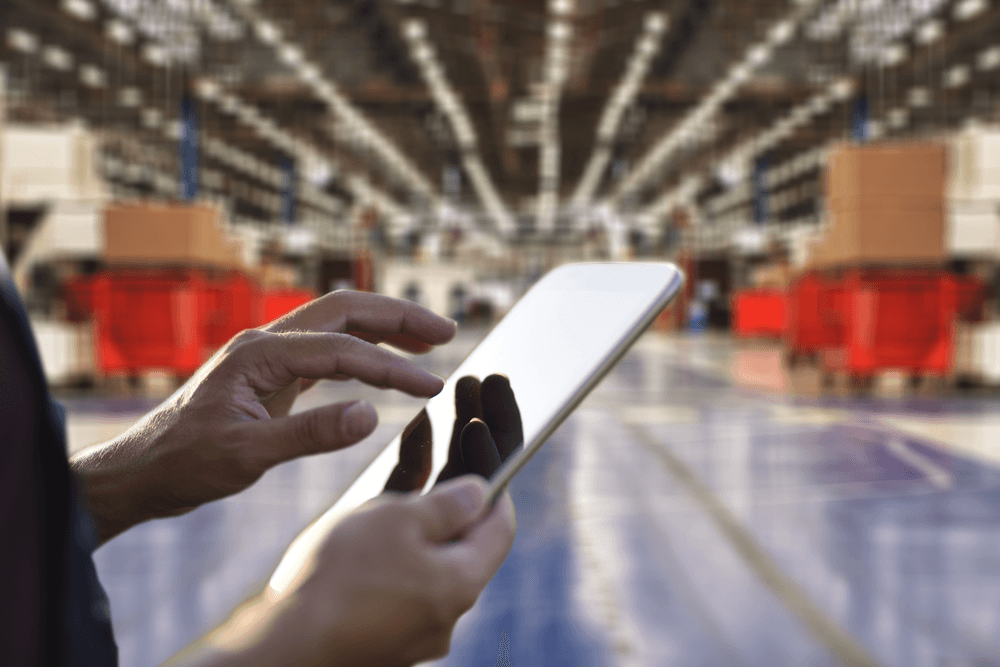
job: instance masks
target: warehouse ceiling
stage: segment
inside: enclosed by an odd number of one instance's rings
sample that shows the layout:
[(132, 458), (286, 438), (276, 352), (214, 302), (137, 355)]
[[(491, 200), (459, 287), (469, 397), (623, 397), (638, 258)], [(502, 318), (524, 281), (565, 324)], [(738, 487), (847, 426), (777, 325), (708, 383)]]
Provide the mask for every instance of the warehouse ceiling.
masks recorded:
[[(0, 54), (8, 69), (11, 120), (38, 121), (78, 118), (166, 164), (177, 157), (169, 127), (186, 93), (197, 98), (201, 131), (274, 166), (292, 156), (303, 176), (343, 199), (372, 195), (387, 211), (448, 210), (469, 212), (484, 225), (502, 231), (559, 227), (559, 218), (605, 204), (622, 211), (665, 212), (665, 196), (696, 171), (711, 175), (700, 189), (718, 187), (718, 161), (838, 80), (846, 87), (809, 122), (785, 133), (766, 153), (776, 160), (845, 132), (854, 95), (864, 89), (879, 112), (906, 105), (914, 86), (946, 76), (948, 66), (1000, 28), (1000, 9), (984, 1), (973, 22), (956, 19), (955, 4), (938, 0), (794, 0), (340, 0), (3, 0), (3, 26), (10, 26)], [(915, 105), (912, 116), (941, 118), (940, 104)], [(936, 20), (946, 37), (924, 40), (923, 32)], [(955, 90), (949, 96), (975, 95), (975, 90)]]

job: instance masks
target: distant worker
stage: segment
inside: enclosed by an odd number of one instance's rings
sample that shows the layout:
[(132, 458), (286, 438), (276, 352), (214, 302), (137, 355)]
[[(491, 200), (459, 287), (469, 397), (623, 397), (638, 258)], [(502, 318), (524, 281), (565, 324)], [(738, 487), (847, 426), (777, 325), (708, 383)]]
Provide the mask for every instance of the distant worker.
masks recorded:
[[(385, 342), (411, 353), (425, 352), (455, 336), (455, 324), (417, 305), (380, 295), (349, 292), (331, 293), (258, 330), (243, 332), (221, 349), (179, 391), (114, 441), (83, 450), (67, 462), (63, 409), (49, 397), (25, 311), (0, 254), (0, 424), (3, 446), (0, 458), (0, 564), (6, 582), (0, 638), (0, 654), (9, 665), (115, 665), (118, 659), (106, 599), (91, 558), (94, 548), (142, 521), (178, 515), (249, 487), (270, 467), (297, 457), (345, 448), (372, 434), (378, 420), (374, 408), (365, 401), (340, 403), (288, 415), (297, 395), (320, 378), (351, 378), (425, 398), (442, 391), (442, 380), (374, 343)], [(447, 654), (454, 623), (469, 608), (504, 561), (514, 541), (514, 506), (506, 493), (493, 508), (484, 507), (484, 479), (520, 442), (521, 423), (509, 382), (500, 375), (484, 379), (462, 378), (455, 394), (459, 413), (450, 456), (435, 488), (427, 495), (388, 493), (345, 518), (317, 545), (309, 568), (281, 595), (267, 588), (236, 610), (230, 620), (170, 661), (178, 665), (342, 665), (354, 667), (408, 665)], [(408, 428), (387, 491), (402, 492), (420, 490), (430, 474), (430, 425), (423, 411)]]

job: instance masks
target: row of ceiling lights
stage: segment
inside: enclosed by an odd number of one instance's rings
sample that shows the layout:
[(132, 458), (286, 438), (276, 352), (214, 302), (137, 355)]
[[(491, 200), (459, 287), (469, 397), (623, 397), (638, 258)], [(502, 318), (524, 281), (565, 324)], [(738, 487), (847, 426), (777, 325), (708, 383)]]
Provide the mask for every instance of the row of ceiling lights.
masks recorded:
[(705, 98), (672, 130), (667, 132), (641, 160), (638, 167), (620, 183), (611, 196), (612, 203), (619, 203), (645, 184), (665, 167), (670, 157), (683, 146), (695, 142), (705, 133), (719, 109), (759, 69), (771, 60), (775, 49), (791, 40), (799, 26), (818, 4), (820, 0), (799, 0), (787, 17), (775, 23), (768, 32), (765, 39), (749, 48), (741, 62), (734, 66), (723, 79), (714, 85), (711, 93)]
[(434, 47), (427, 35), (427, 26), (421, 19), (408, 19), (402, 26), (403, 35), (409, 43), (411, 56), (417, 64), (424, 80), (435, 102), (447, 118), (462, 155), (463, 166), (486, 211), (493, 220), (499, 233), (510, 234), (516, 229), (516, 224), (503, 202), (479, 155), (477, 137), (471, 120), (463, 103), (448, 81), (442, 65), (437, 59)]
[(440, 199), (433, 186), (399, 148), (387, 137), (359, 110), (348, 99), (335, 83), (325, 77), (320, 67), (308, 60), (302, 48), (284, 36), (279, 28), (272, 22), (262, 17), (252, 6), (252, 0), (233, 0), (233, 5), (239, 15), (251, 25), (257, 38), (275, 52), (279, 60), (295, 72), (296, 76), (327, 105), (341, 124), (356, 140), (372, 149), (379, 157), (386, 169), (397, 176), (414, 193), (433, 209), (441, 205)]
[(536, 229), (546, 233), (554, 228), (558, 202), (560, 159), (559, 127), (558, 122), (561, 92), (569, 75), (571, 64), (573, 27), (568, 19), (575, 10), (575, 0), (551, 0), (549, 4), (549, 19), (547, 23), (543, 80), (538, 89), (541, 113), (539, 163), (539, 185)]
[[(217, 85), (203, 80), (197, 88), (202, 97), (210, 97), (220, 102), (224, 109), (242, 121), (254, 127), (277, 147), (315, 164), (322, 161), (305, 144), (282, 132), (272, 123), (236, 97), (222, 93)], [(278, 187), (281, 183), (275, 184), (274, 168), (260, 160), (215, 138), (206, 138), (205, 143), (206, 153), (239, 170)], [(69, 52), (55, 45), (42, 46), (36, 35), (24, 29), (12, 28), (7, 31), (7, 41), (11, 48), (26, 54), (41, 54), (42, 62), (52, 68), (64, 72), (72, 69), (74, 58)], [(168, 140), (180, 139), (182, 128), (178, 120), (165, 121), (161, 110), (153, 106), (140, 109), (140, 119), (143, 126), (150, 130), (160, 129)], [(80, 83), (93, 88), (106, 88), (108, 75), (94, 64), (84, 64), (79, 67)], [(328, 212), (339, 210), (339, 204), (331, 197), (308, 186), (303, 194), (306, 202)], [(139, 88), (129, 86), (118, 89), (118, 104), (127, 108), (142, 108), (142, 94)], [(128, 25), (116, 20), (111, 20), (107, 31), (121, 39), (129, 39)], [(69, 12), (75, 16), (91, 16), (77, 7)], [(147, 44), (146, 53), (156, 53), (155, 44)]]
[[(828, 110), (833, 103), (845, 101), (854, 91), (854, 82), (848, 79), (840, 79), (802, 104), (796, 107), (766, 130), (737, 147), (716, 162), (713, 168), (724, 176), (722, 180), (731, 183), (746, 180), (749, 162), (756, 156), (774, 147), (793, 134), (796, 128)], [(638, 218), (652, 224), (675, 207), (693, 198), (703, 182), (700, 176), (691, 176), (676, 188), (664, 194), (639, 214)], [(894, 35), (899, 39), (905, 38), (909, 31), (914, 31), (916, 41), (924, 46), (944, 37), (945, 26), (940, 20), (932, 19), (917, 25), (915, 21), (908, 26), (908, 31)], [(908, 123), (909, 113), (905, 107), (897, 107), (887, 112), (885, 121), (875, 120), (869, 122), (869, 136), (876, 138), (884, 134), (886, 126), (898, 130)], [(971, 80), (971, 65), (957, 64), (945, 71), (941, 84), (946, 88), (953, 88), (968, 84)], [(967, 21), (979, 15), (987, 5), (979, 0), (963, 0), (956, 4), (953, 15), (956, 20)], [(982, 71), (1000, 68), (1000, 45), (992, 45), (981, 50), (976, 58), (976, 66)], [(931, 92), (923, 86), (916, 86), (909, 91), (908, 102), (911, 107), (924, 107), (930, 104)], [(898, 51), (901, 43), (895, 42), (884, 47), (884, 51)], [(892, 58), (892, 66), (901, 63), (903, 59)], [(908, 58), (909, 52), (905, 48), (901, 50)]]
[(596, 132), (595, 146), (591, 154), (580, 181), (571, 199), (571, 207), (578, 210), (588, 206), (611, 157), (612, 146), (621, 124), (622, 117), (639, 92), (668, 26), (668, 20), (665, 14), (658, 12), (646, 14), (643, 32), (636, 41), (634, 50), (620, 80), (604, 106)]
[[(265, 20), (256, 20), (253, 24), (258, 38), (275, 48), (280, 59), (292, 68), (308, 83), (314, 84), (322, 97), (339, 111), (342, 119), (383, 156), (387, 162), (403, 172), (404, 179), (425, 196), (434, 197), (433, 189), (400, 152), (339, 94), (333, 84), (323, 80), (317, 67), (305, 61), (299, 48), (282, 40), (280, 30)], [(256, 107), (223, 90), (219, 82), (203, 77), (196, 85), (196, 93), (205, 101), (217, 104), (222, 111), (233, 115), (242, 123), (252, 128), (264, 139), (283, 152), (296, 157), (305, 168), (299, 171), (314, 185), (307, 197), (324, 208), (337, 208), (314, 186), (321, 185), (335, 173), (337, 167), (309, 143), (297, 138), (260, 113)], [(361, 199), (376, 206), (389, 215), (400, 210), (389, 196), (367, 183), (362, 189), (356, 185), (363, 180), (356, 177), (348, 180), (348, 187)], [(124, 20), (117, 18), (106, 22), (106, 36), (120, 45), (134, 44), (136, 31)], [(218, 32), (219, 17), (229, 17), (216, 8), (191, 5), (177, 8), (182, 12), (203, 19), (210, 33)], [(142, 113), (144, 124), (152, 129), (161, 124), (167, 137), (173, 139), (179, 138), (181, 130), (178, 120), (162, 124), (162, 114), (156, 108), (146, 108)], [(171, 63), (170, 52), (165, 45), (149, 41), (141, 50), (141, 57), (151, 65), (165, 67)], [(63, 0), (63, 10), (82, 20), (93, 20), (97, 13), (89, 0)], [(89, 86), (106, 85), (106, 75), (95, 66), (88, 65), (86, 69), (81, 68), (81, 80)], [(49, 50), (45, 51), (55, 67), (65, 69), (66, 63), (72, 64), (72, 59), (66, 50)], [(138, 106), (141, 94), (137, 87), (122, 90), (121, 99), (127, 105)], [(137, 10), (132, 5), (110, 2), (112, 8), (134, 17)], [(243, 11), (253, 11), (243, 3)]]

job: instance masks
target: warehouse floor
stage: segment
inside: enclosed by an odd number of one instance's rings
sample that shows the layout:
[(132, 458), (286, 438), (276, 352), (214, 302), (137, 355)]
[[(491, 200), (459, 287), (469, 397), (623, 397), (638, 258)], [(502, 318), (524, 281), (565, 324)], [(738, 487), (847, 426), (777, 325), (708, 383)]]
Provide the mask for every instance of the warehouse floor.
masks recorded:
[[(891, 377), (875, 398), (820, 395), (815, 372), (805, 369), (790, 377), (781, 371), (781, 352), (775, 345), (742, 343), (711, 335), (666, 337), (649, 333), (564, 425), (512, 486), (519, 522), (517, 541), (506, 564), (456, 630), (448, 665), (584, 666), (589, 665), (889, 665), (903, 667), (1000, 664), (1000, 407), (993, 396), (940, 397), (893, 392)], [(95, 558), (109, 595), (123, 666), (155, 665), (218, 622), (247, 595), (264, 584), (288, 542), (333, 500), (356, 471), (415, 414), (420, 402), (350, 383), (327, 382), (303, 396), (301, 408), (363, 394), (377, 405), (382, 421), (372, 438), (349, 450), (280, 466), (245, 493), (178, 518), (141, 525), (100, 549)], [(112, 436), (156, 402), (147, 398), (65, 397), (72, 449)], [(484, 333), (465, 330), (456, 342), (424, 358), (429, 369), (446, 376)]]

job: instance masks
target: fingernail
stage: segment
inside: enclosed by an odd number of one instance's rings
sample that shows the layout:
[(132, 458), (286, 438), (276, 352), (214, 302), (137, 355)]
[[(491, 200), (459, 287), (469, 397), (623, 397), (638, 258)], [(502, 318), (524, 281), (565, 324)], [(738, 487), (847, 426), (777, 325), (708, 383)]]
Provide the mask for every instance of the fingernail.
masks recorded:
[(357, 401), (348, 407), (344, 414), (346, 421), (346, 429), (350, 437), (355, 438), (363, 437), (372, 431), (377, 421), (377, 415), (373, 407), (367, 401), (362, 399)]
[(485, 496), (484, 492), (480, 485), (470, 481), (465, 483), (451, 491), (452, 495), (469, 516), (473, 516), (477, 513), (481, 506)]

